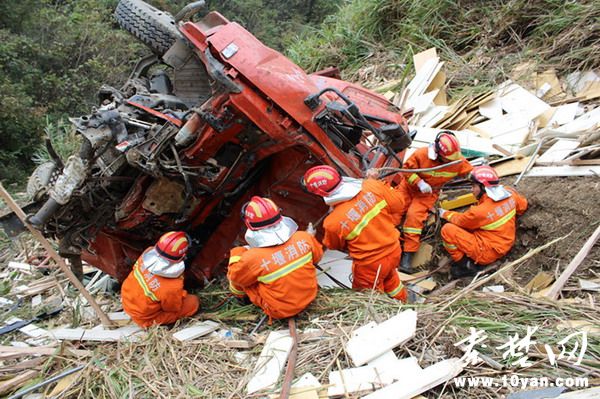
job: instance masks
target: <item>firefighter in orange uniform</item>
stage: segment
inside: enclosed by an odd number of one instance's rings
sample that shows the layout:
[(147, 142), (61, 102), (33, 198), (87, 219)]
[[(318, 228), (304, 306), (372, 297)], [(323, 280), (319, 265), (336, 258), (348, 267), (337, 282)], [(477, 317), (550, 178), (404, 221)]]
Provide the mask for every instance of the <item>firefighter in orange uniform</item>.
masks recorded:
[(242, 209), (242, 216), (248, 229), (245, 238), (249, 246), (235, 248), (231, 250), (227, 275), (232, 293), (241, 298), (248, 296), (251, 302), (262, 309), (271, 318), (279, 319), (293, 317), (302, 311), (315, 299), (318, 289), (315, 264), (319, 262), (323, 254), (322, 247), (312, 235), (304, 231), (298, 231), (298, 226), (291, 218), (285, 217), (271, 199), (254, 196)]
[(184, 259), (188, 249), (189, 243), (185, 233), (173, 231), (162, 235), (156, 245), (148, 248), (138, 259), (134, 265), (133, 269), (122, 285), (122, 303), (124, 311), (130, 316), (135, 323), (142, 327), (157, 325), (171, 324), (184, 317), (192, 316), (198, 311), (200, 303), (196, 296), (188, 294), (183, 287), (184, 279), (182, 275), (185, 269)]
[(441, 233), (444, 246), (454, 261), (450, 272), (454, 278), (464, 277), (476, 274), (478, 270), (477, 265), (487, 265), (499, 259), (508, 253), (515, 241), (516, 231), (516, 216), (524, 213), (527, 208), (527, 200), (511, 188), (505, 188), (499, 184), (499, 179), (494, 169), (488, 166), (480, 166), (474, 168), (470, 176), (473, 192), (479, 202), (463, 213), (439, 210), (440, 216), (449, 222), (442, 227)]
[(456, 177), (468, 174), (472, 169), (471, 164), (462, 156), (459, 142), (452, 132), (445, 131), (439, 133), (433, 143), (427, 147), (417, 149), (404, 164), (404, 168), (415, 169), (436, 167), (457, 160), (462, 160), (462, 162), (448, 167), (428, 172), (413, 173), (408, 175), (397, 188), (403, 195), (405, 199), (405, 208), (402, 213), (406, 215), (403, 226), (404, 250), (401, 261), (400, 270), (410, 273), (412, 272), (411, 263), (414, 253), (419, 249), (422, 227), (428, 216), (429, 209), (433, 209), (438, 198), (441, 186)]
[(323, 243), (328, 249), (347, 250), (353, 261), (353, 289), (357, 290), (374, 288), (383, 291), (393, 298), (406, 302), (408, 292), (401, 282), (396, 269), (400, 260), (401, 250), (398, 231), (395, 226), (395, 216), (404, 206), (403, 198), (398, 192), (383, 182), (372, 179), (357, 179), (346, 177), (341, 177), (337, 170), (327, 165), (314, 166), (305, 173), (302, 184), (309, 192), (323, 197), (326, 204), (331, 206), (332, 210), (323, 223), (325, 233)]

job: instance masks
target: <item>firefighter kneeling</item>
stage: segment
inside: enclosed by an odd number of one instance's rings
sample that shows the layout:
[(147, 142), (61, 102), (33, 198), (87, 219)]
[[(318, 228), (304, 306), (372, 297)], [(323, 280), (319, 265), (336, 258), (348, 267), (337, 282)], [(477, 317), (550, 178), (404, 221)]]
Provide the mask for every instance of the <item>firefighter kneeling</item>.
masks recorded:
[(306, 172), (302, 183), (307, 191), (323, 197), (325, 203), (333, 208), (323, 223), (325, 233), (323, 243), (328, 249), (347, 250), (353, 261), (352, 269), (353, 275), (353, 289), (375, 289), (386, 292), (390, 297), (406, 302), (408, 292), (401, 282), (396, 270), (401, 256), (401, 249), (399, 241), (399, 233), (394, 224), (405, 204), (400, 193), (381, 181), (370, 179), (365, 180), (343, 177), (332, 167), (323, 165), (313, 167)]
[(292, 317), (304, 310), (316, 297), (318, 289), (315, 264), (319, 262), (323, 254), (322, 247), (312, 235), (304, 231), (298, 231), (298, 225), (290, 218), (282, 216), (281, 211), (272, 200), (255, 196), (242, 209), (242, 216), (248, 229), (244, 237), (250, 246), (231, 249), (227, 276), (230, 282), (230, 289), (238, 297), (248, 296), (251, 302), (258, 306), (271, 318), (279, 319)]
[(516, 216), (524, 213), (527, 208), (527, 200), (511, 188), (506, 188), (499, 184), (499, 178), (493, 168), (486, 166), (480, 166), (473, 169), (470, 176), (473, 192), (479, 202), (463, 213), (439, 210), (440, 216), (449, 222), (442, 227), (441, 233), (444, 246), (454, 261), (451, 270), (452, 277), (457, 278), (464, 277), (476, 274), (478, 270), (476, 265), (487, 265), (499, 259), (508, 253), (515, 241), (516, 231)]
[(183, 275), (185, 268), (184, 260), (189, 244), (188, 240), (184, 232), (176, 232), (172, 231), (163, 235), (154, 247), (149, 247), (138, 259), (134, 265), (133, 269), (122, 285), (122, 303), (124, 311), (130, 316), (135, 323), (142, 327), (148, 327), (153, 325), (171, 324), (182, 318), (194, 315), (198, 310), (200, 303), (198, 298), (193, 295), (189, 295), (183, 287), (184, 280)]

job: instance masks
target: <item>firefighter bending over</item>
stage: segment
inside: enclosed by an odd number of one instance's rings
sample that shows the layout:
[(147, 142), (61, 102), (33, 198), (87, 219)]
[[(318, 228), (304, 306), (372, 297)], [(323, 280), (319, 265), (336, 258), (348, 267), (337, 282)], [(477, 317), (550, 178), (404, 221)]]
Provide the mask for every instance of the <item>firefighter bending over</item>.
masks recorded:
[(427, 218), (429, 210), (433, 209), (438, 198), (440, 189), (443, 185), (457, 176), (467, 175), (472, 169), (471, 165), (462, 155), (459, 141), (452, 132), (446, 131), (438, 134), (434, 142), (427, 147), (417, 149), (404, 164), (404, 168), (415, 169), (436, 167), (457, 160), (462, 160), (462, 162), (442, 169), (427, 172), (411, 173), (401, 183), (397, 188), (404, 196), (406, 209), (401, 213), (407, 213), (403, 226), (404, 250), (401, 263), (400, 270), (408, 273), (412, 272), (411, 264), (414, 253), (419, 249), (423, 225)]
[(322, 197), (327, 205), (332, 206), (332, 211), (325, 219), (323, 225), (325, 230), (323, 244), (330, 249), (347, 251), (352, 259), (353, 289), (375, 289), (386, 292), (389, 296), (405, 302), (407, 298), (407, 291), (401, 282), (396, 270), (401, 256), (401, 249), (399, 241), (399, 232), (394, 225), (400, 211), (404, 206), (404, 201), (400, 194), (385, 183), (374, 179), (358, 179), (340, 176), (337, 170), (329, 166), (314, 166), (305, 173), (302, 183), (307, 191)]
[(448, 252), (454, 261), (450, 272), (454, 278), (464, 277), (476, 274), (478, 270), (477, 265), (487, 265), (499, 259), (508, 253), (515, 242), (516, 230), (516, 216), (524, 213), (527, 208), (527, 200), (511, 188), (506, 188), (499, 184), (499, 178), (494, 169), (488, 166), (480, 166), (474, 168), (470, 176), (473, 193), (479, 202), (463, 213), (439, 209), (440, 216), (449, 222), (442, 227), (441, 232), (444, 247)]
[(227, 275), (231, 291), (237, 296), (241, 298), (247, 295), (251, 302), (262, 309), (271, 318), (279, 319), (292, 317), (304, 310), (316, 297), (318, 289), (315, 264), (319, 262), (323, 253), (321, 245), (312, 235), (304, 231), (298, 231), (298, 226), (291, 218), (285, 217), (271, 199), (254, 196), (242, 209), (242, 217), (248, 229), (244, 237), (250, 246), (236, 247), (231, 250)]
[(182, 318), (194, 315), (198, 310), (200, 303), (196, 296), (188, 294), (183, 287), (184, 280), (183, 273), (185, 269), (184, 259), (188, 248), (189, 242), (184, 232), (172, 231), (161, 236), (156, 245), (148, 248), (138, 259), (129, 275), (123, 283), (121, 292), (123, 309), (132, 319), (135, 323), (142, 327), (157, 325), (171, 324)]

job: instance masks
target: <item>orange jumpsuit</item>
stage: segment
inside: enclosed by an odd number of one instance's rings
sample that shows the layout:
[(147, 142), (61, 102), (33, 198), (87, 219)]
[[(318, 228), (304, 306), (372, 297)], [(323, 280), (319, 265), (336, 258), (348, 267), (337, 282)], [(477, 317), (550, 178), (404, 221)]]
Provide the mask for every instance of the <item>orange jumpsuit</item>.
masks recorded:
[(123, 309), (132, 319), (135, 323), (142, 327), (148, 327), (154, 325), (172, 324), (181, 318), (194, 315), (198, 310), (200, 303), (198, 298), (193, 295), (189, 295), (183, 287), (184, 277), (168, 278), (152, 274), (143, 267), (142, 255), (138, 259), (129, 275), (123, 283), (121, 292)]
[(332, 212), (324, 219), (324, 244), (328, 249), (347, 250), (353, 261), (353, 289), (375, 289), (386, 292), (389, 296), (402, 301), (407, 301), (407, 292), (400, 280), (397, 271), (401, 255), (401, 249), (399, 241), (399, 232), (395, 226), (397, 215), (404, 206), (403, 198), (398, 192), (383, 182), (371, 179), (363, 180), (362, 190), (354, 198), (334, 205)]
[(319, 262), (323, 254), (322, 246), (313, 236), (303, 231), (297, 231), (283, 244), (271, 247), (257, 248), (236, 247), (231, 250), (227, 276), (230, 282), (230, 289), (238, 297), (248, 296), (251, 302), (262, 309), (269, 317), (278, 319), (292, 317), (304, 310), (316, 297), (318, 289), (315, 264)]
[(448, 211), (443, 215), (449, 222), (442, 227), (441, 232), (444, 246), (454, 261), (458, 261), (466, 255), (478, 264), (485, 265), (492, 263), (505, 255), (513, 246), (516, 234), (516, 215), (521, 215), (527, 208), (527, 200), (511, 188), (506, 188), (513, 194), (508, 198), (495, 202), (484, 193), (476, 205), (472, 206), (469, 210), (463, 213)]
[[(439, 191), (444, 184), (456, 177), (468, 174), (473, 168), (471, 164), (462, 156), (461, 158), (463, 162), (438, 170), (427, 172), (414, 173), (407, 175), (397, 188), (403, 194), (405, 201), (405, 207), (401, 213), (406, 215), (403, 227), (404, 247), (404, 251), (409, 252), (415, 252), (419, 249), (422, 230), (423, 225), (428, 216), (428, 211), (433, 208), (439, 196)], [(431, 160), (428, 156), (428, 148), (424, 147), (416, 150), (404, 163), (404, 167), (411, 169), (435, 167), (444, 164), (435, 160)], [(417, 185), (422, 179), (432, 187), (433, 192), (429, 194), (421, 193)]]

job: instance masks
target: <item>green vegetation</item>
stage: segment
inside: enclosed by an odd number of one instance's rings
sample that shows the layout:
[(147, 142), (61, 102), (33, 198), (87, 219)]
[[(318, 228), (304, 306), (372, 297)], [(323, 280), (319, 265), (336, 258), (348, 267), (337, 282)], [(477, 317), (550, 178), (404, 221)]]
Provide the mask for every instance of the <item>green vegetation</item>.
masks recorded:
[(288, 54), (295, 62), (310, 70), (317, 70), (330, 65), (338, 65), (349, 77), (366, 64), (396, 63), (411, 59), (413, 53), (435, 46), (443, 59), (449, 61), (451, 74), (457, 86), (476, 79), (493, 81), (502, 77), (504, 68), (526, 60), (532, 60), (570, 70), (579, 69), (598, 65), (600, 61), (600, 8), (597, 1), (589, 0), (575, 1), (545, 0), (530, 1), (520, 0), (494, 2), (475, 0), (464, 2), (453, 0), (349, 0), (336, 14), (327, 18), (319, 29), (313, 29), (289, 44)]

